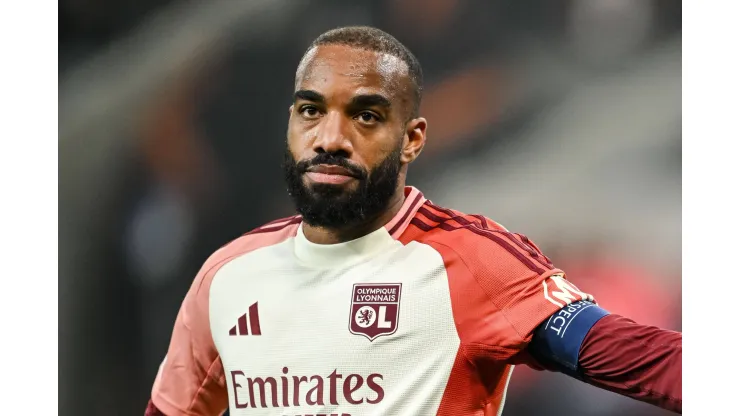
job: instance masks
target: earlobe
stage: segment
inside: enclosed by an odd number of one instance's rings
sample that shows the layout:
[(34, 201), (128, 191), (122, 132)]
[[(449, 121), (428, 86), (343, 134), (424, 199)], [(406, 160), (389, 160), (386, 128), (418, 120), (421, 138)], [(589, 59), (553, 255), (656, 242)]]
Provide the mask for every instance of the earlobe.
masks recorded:
[(413, 152), (409, 147), (405, 147), (401, 153), (401, 155), (400, 159), (402, 163), (407, 164), (411, 163), (415, 158)]

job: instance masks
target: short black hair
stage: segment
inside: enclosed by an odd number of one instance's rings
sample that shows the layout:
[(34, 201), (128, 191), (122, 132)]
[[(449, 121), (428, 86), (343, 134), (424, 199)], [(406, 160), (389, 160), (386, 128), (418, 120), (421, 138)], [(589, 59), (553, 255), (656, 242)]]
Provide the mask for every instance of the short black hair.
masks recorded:
[(422, 98), (423, 78), (422, 68), (419, 62), (409, 49), (394, 37), (386, 32), (376, 28), (367, 26), (348, 26), (330, 30), (322, 34), (311, 43), (302, 57), (301, 62), (313, 48), (323, 45), (343, 45), (390, 55), (402, 60), (407, 66), (410, 79), (413, 83), (413, 102), (412, 117), (417, 117)]

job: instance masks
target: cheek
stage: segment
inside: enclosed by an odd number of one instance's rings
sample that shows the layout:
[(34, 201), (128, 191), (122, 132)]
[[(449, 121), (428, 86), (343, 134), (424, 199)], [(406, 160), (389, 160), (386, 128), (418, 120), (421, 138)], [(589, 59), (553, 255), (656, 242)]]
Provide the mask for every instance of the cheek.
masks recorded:
[(383, 162), (390, 154), (399, 151), (398, 142), (398, 138), (391, 138), (388, 134), (384, 134), (379, 137), (367, 137), (355, 144), (355, 155), (367, 169), (373, 169)]
[(291, 118), (288, 124), (287, 135), (287, 141), (289, 147), (295, 150), (300, 147), (308, 145), (307, 140), (309, 136), (306, 131), (299, 122)]
[(291, 121), (288, 126), (287, 135), (287, 148), (292, 154), (295, 160), (298, 161), (314, 158), (316, 154), (314, 150), (314, 138), (317, 136), (311, 130), (306, 128), (305, 124), (298, 121)]

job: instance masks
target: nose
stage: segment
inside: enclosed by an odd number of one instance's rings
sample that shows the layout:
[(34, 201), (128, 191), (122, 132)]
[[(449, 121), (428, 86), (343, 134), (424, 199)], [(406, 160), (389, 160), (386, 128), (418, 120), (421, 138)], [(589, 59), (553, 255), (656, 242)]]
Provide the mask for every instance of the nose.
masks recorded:
[(349, 134), (347, 130), (349, 127), (343, 115), (336, 112), (329, 112), (323, 117), (318, 129), (316, 137), (313, 144), (313, 150), (317, 153), (327, 153), (334, 154), (338, 153), (342, 154), (346, 157), (350, 156), (352, 152), (352, 144)]

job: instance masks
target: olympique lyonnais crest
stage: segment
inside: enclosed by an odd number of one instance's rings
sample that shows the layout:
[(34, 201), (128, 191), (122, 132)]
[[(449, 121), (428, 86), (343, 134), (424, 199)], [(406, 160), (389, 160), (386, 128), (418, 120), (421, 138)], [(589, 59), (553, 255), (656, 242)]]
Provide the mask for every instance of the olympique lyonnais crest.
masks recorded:
[(378, 337), (395, 333), (398, 323), (400, 305), (401, 283), (396, 284), (354, 284), (353, 289), (353, 295), (351, 304), (349, 329), (352, 334), (362, 335), (372, 341)]

